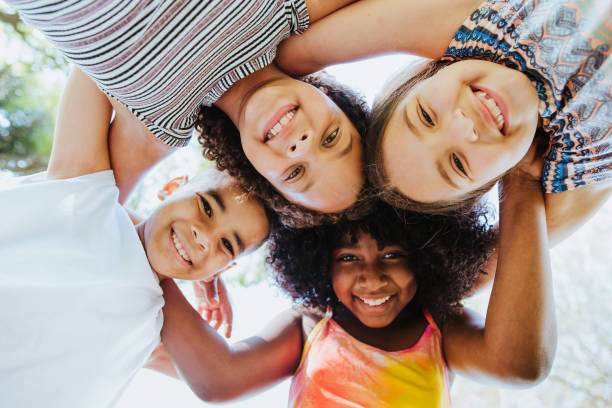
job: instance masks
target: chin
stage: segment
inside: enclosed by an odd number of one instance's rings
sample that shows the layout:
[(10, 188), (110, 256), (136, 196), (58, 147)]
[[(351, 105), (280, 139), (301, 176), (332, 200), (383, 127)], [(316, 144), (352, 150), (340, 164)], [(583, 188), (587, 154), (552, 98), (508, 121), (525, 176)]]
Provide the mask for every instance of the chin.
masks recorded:
[(377, 329), (386, 327), (392, 323), (394, 319), (359, 319), (362, 324), (367, 327)]

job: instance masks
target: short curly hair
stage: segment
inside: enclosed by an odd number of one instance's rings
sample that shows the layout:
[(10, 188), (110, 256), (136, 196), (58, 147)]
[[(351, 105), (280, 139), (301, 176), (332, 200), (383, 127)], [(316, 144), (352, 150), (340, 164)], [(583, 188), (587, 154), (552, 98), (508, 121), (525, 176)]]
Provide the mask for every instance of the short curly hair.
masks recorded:
[(378, 243), (379, 248), (391, 245), (399, 245), (408, 253), (413, 272), (418, 283), (418, 288), (413, 302), (430, 311), (436, 320), (441, 324), (461, 308), (460, 301), (471, 292), (479, 276), (485, 273), (482, 269), (491, 254), (497, 231), (488, 224), (486, 207), (481, 207), (471, 213), (458, 217), (421, 214), (397, 209), (379, 200), (371, 214), (359, 220), (344, 220), (338, 224), (299, 229), (280, 227), (271, 233), (268, 245), (269, 254), (267, 261), (272, 267), (274, 280), (298, 305), (322, 313), (328, 305), (335, 307), (340, 305), (332, 287), (331, 273), (332, 253), (347, 233), (355, 243), (360, 231), (370, 234)]
[[(268, 180), (258, 173), (247, 158), (242, 148), (238, 129), (224, 112), (216, 106), (207, 106), (201, 105), (194, 128), (199, 132), (198, 140), (204, 149), (203, 153), (204, 157), (215, 162), (218, 169), (227, 171), (238, 180), (244, 189), (255, 193), (271, 208), (278, 213), (280, 221), (286, 225), (297, 228), (336, 222), (343, 217), (354, 219), (364, 215), (370, 211), (370, 202), (368, 198), (371, 194), (366, 186), (362, 189), (356, 202), (350, 207), (339, 213), (322, 213), (310, 210), (291, 202), (275, 189)], [(363, 146), (368, 123), (369, 109), (363, 97), (348, 87), (336, 81), (334, 77), (323, 72), (313, 74), (299, 79), (317, 88), (325, 88), (327, 96), (345, 113), (361, 136), (360, 139)]]

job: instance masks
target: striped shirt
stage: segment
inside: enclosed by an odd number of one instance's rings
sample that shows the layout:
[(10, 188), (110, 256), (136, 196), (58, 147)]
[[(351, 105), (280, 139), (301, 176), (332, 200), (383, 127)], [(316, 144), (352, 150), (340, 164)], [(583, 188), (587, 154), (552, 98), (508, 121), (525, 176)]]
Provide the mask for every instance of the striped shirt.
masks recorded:
[(277, 44), (293, 33), (300, 34), (309, 26), (309, 17), (304, 0), (41, 0), (35, 1), (7, 0), (8, 4), (17, 9), (25, 22), (39, 30), (72, 62), (92, 78), (101, 90), (129, 108), (148, 128), (155, 136), (170, 146), (183, 146), (188, 143), (200, 104), (211, 105), (237, 81), (271, 63), (275, 56)]
[(556, 193), (612, 179), (612, 26), (612, 3), (608, 0), (583, 1), (579, 0), (487, 0), (472, 13), (456, 33), (444, 57), (450, 60), (474, 58), (487, 60), (519, 70), (530, 78), (538, 93), (540, 114), (544, 132), (549, 136), (550, 144), (541, 180), (544, 192)]

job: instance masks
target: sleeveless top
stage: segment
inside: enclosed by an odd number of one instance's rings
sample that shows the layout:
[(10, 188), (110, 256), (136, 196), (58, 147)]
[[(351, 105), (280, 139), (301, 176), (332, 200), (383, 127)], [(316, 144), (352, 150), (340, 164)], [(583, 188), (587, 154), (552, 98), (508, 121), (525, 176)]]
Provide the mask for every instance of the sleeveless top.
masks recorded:
[(520, 71), (530, 78), (538, 93), (540, 114), (544, 132), (549, 136), (550, 144), (541, 180), (544, 193), (556, 193), (607, 180), (612, 179), (612, 57), (612, 2), (608, 0), (583, 1), (579, 0), (488, 0), (481, 4), (465, 21), (455, 34), (445, 54), (445, 60), (481, 59), (500, 64)]
[(386, 351), (364, 343), (354, 338), (332, 319), (331, 311), (328, 307), (327, 314), (315, 327), (308, 337), (302, 355), (301, 361), (292, 379), (288, 407), (323, 407), (327, 408), (346, 407), (388, 407), (417, 408), (450, 407), (449, 384), (447, 368), (442, 352), (441, 333), (429, 313), (425, 312), (428, 325), (415, 345), (407, 349), (398, 351)]

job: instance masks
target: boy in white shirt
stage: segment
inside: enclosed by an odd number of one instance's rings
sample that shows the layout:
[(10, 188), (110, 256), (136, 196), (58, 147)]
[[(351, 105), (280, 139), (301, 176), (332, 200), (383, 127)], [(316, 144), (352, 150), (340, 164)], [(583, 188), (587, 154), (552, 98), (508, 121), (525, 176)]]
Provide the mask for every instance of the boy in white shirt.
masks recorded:
[(111, 407), (129, 381), (159, 343), (163, 302), (159, 281), (168, 278), (211, 280), (239, 255), (253, 250), (265, 240), (269, 231), (268, 213), (257, 200), (240, 189), (228, 175), (212, 171), (197, 177), (169, 197), (151, 216), (135, 227), (124, 208), (118, 203), (118, 192), (109, 160), (108, 131), (112, 108), (106, 96), (80, 71), (74, 70), (65, 90), (58, 113), (53, 150), (47, 172), (20, 178), (0, 188), (0, 213), (4, 215), (0, 234), (0, 322), (4, 330), (0, 343), (0, 407)]

